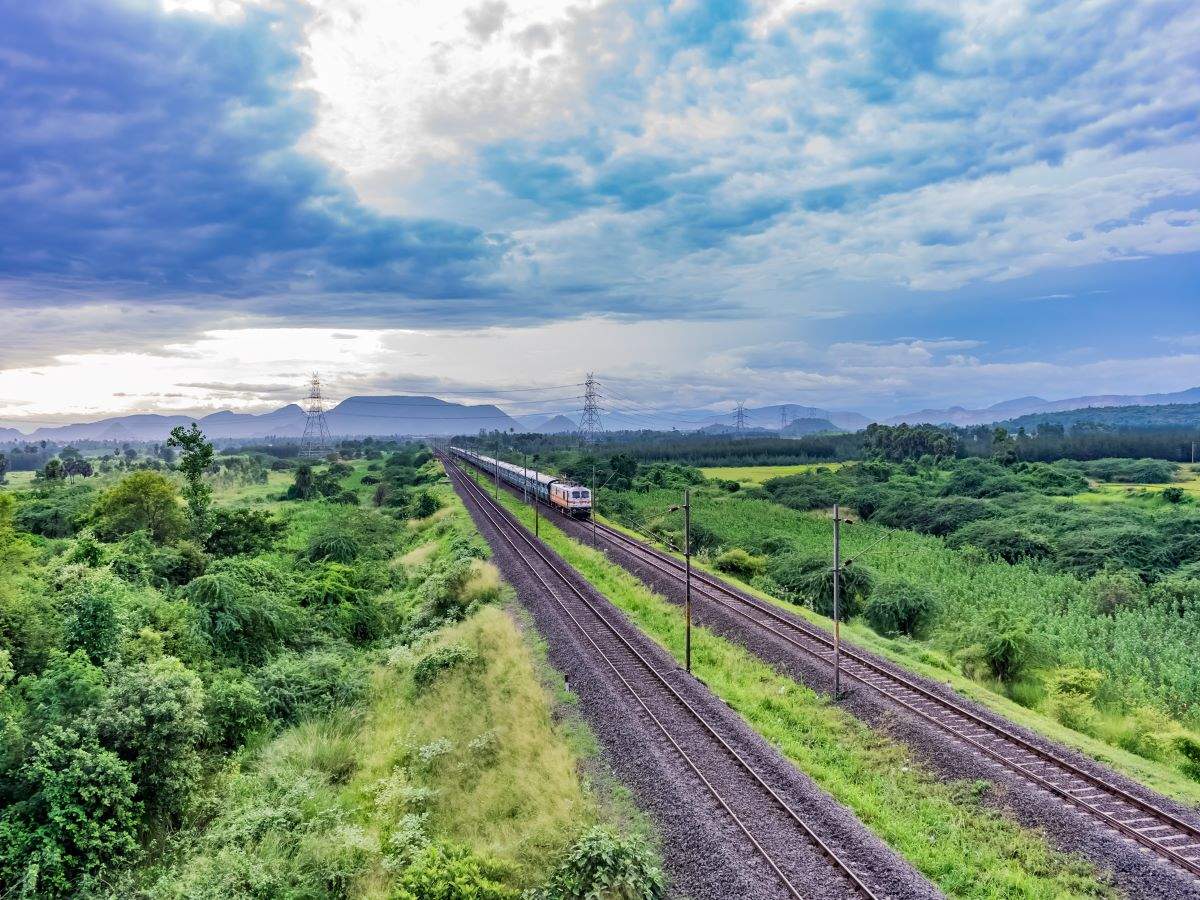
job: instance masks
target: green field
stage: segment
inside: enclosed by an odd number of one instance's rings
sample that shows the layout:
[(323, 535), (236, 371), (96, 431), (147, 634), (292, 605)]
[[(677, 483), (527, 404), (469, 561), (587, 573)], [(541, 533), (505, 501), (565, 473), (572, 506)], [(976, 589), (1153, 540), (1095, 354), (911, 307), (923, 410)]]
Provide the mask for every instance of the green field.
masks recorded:
[(710, 467), (700, 469), (706, 478), (734, 481), (745, 484), (761, 484), (769, 479), (807, 472), (818, 468), (837, 469), (841, 463), (819, 463), (815, 464), (800, 464), (768, 466)]
[(1136, 502), (1161, 504), (1161, 492), (1168, 487), (1178, 487), (1194, 501), (1200, 501), (1200, 464), (1192, 465), (1180, 465), (1178, 479), (1170, 484), (1145, 484), (1096, 481), (1089, 491), (1074, 495), (1070, 498), (1073, 502), (1096, 504), (1102, 504), (1126, 502)]

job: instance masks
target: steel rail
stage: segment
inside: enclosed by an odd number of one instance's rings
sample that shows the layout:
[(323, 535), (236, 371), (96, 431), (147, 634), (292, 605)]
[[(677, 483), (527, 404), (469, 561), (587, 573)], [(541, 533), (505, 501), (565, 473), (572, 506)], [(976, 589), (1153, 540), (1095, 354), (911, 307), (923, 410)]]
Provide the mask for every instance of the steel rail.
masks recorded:
[[(448, 474), (453, 470), (483, 513), (617, 677), (708, 790), (751, 842), (792, 896), (799, 900), (805, 900), (768, 851), (764, 848), (649, 706), (574, 614), (510, 537), (509, 532), (518, 536), (531, 551), (570, 589), (595, 617), (720, 746), (800, 828), (808, 839), (844, 875), (856, 892), (868, 900), (881, 900), (840, 857), (763, 778), (745, 758), (722, 737), (710, 723), (617, 628), (540, 547), (541, 541), (533, 539), (512, 515), (484, 492), (472, 477), (461, 472), (456, 461), (443, 457), (442, 462)], [(496, 511), (501, 521), (491, 514), (489, 508)]]
[[(1108, 827), (1150, 849), (1168, 861), (1194, 875), (1200, 876), (1200, 828), (1040, 747), (1011, 731), (879, 664), (843, 643), (842, 654), (851, 664), (843, 669), (848, 675), (1030, 781), (1090, 814)], [(771, 604), (737, 590), (694, 568), (691, 577), (702, 586), (697, 593), (751, 622), (828, 665), (832, 665), (827, 655), (739, 608), (745, 605), (828, 649), (833, 647), (833, 639), (820, 628), (774, 609)], [(636, 557), (661, 572), (683, 582), (683, 565), (670, 555), (599, 522), (598, 529), (610, 544)], [(1147, 825), (1145, 819), (1116, 817), (1115, 810), (1100, 809), (1100, 805), (1123, 804), (1151, 817), (1159, 825)], [(988, 733), (1035, 760), (1024, 760), (980, 741)], [(1085, 791), (1055, 783), (1054, 778), (1082, 781), (1091, 788)], [(959, 723), (940, 717), (919, 705), (926, 703), (959, 718)], [(1062, 775), (1030, 770), (1035, 763), (1059, 769)], [(960, 729), (963, 722), (983, 732), (973, 733)], [(902, 697), (897, 688), (916, 696), (916, 700)], [(1151, 835), (1165, 828), (1173, 833)], [(719, 596), (732, 597), (736, 605)], [(1098, 791), (1101, 796), (1083, 796)], [(1180, 850), (1195, 854), (1186, 857)], [(855, 671), (855, 665), (868, 671)]]

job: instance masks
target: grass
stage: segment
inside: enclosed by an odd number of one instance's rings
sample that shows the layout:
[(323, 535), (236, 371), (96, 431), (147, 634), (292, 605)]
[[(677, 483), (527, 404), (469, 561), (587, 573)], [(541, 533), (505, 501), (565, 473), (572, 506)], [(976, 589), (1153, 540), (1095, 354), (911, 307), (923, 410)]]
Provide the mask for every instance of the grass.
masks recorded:
[[(941, 782), (914, 760), (904, 747), (875, 732), (816, 693), (783, 676), (745, 650), (701, 628), (694, 631), (694, 665), (709, 687), (829, 794), (852, 810), (866, 825), (952, 897), (977, 898), (1011, 897), (1036, 898), (1112, 896), (1088, 863), (1050, 849), (1038, 833), (1027, 830), (983, 803), (987, 785)], [(541, 536), (649, 635), (682, 662), (684, 625), (680, 610), (645, 587), (639, 580), (598, 553), (566, 536), (549, 521), (542, 522)], [(526, 524), (532, 526), (532, 510), (506, 494), (501, 500)]]
[(839, 467), (842, 463), (818, 463), (814, 464), (801, 464), (727, 467), (707, 467), (700, 470), (707, 478), (734, 481), (745, 484), (761, 484), (772, 478), (804, 473), (817, 468), (825, 468), (833, 470)]

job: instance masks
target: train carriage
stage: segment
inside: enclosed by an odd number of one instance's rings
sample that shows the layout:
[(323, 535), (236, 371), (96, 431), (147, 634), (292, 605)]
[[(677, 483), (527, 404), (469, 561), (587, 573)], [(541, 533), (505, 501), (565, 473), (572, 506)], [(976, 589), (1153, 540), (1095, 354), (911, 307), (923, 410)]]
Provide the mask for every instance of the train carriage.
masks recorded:
[(592, 501), (590, 490), (567, 480), (539, 472), (533, 469), (495, 459), (465, 448), (450, 447), (452, 455), (469, 462), (489, 475), (495, 477), (519, 490), (533, 494), (540, 500), (552, 506), (563, 514), (578, 518), (590, 518)]

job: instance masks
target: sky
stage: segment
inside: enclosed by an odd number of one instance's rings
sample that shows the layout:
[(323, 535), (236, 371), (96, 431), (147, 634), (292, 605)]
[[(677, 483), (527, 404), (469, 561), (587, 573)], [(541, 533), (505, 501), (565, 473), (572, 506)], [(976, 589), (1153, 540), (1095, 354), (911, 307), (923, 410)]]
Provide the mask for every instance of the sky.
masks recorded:
[(1200, 4), (1187, 1), (690, 0), (309, 0), (0, 0), (0, 425), (32, 427), (128, 412), (264, 411), (298, 399), (316, 369), (331, 400), (362, 393), (431, 393), (459, 400), (525, 399), (515, 412), (570, 410), (573, 386), (593, 370), (618, 404), (643, 410), (793, 403), (887, 415), (933, 406), (981, 406), (1014, 397), (1169, 391), (1200, 385)]

